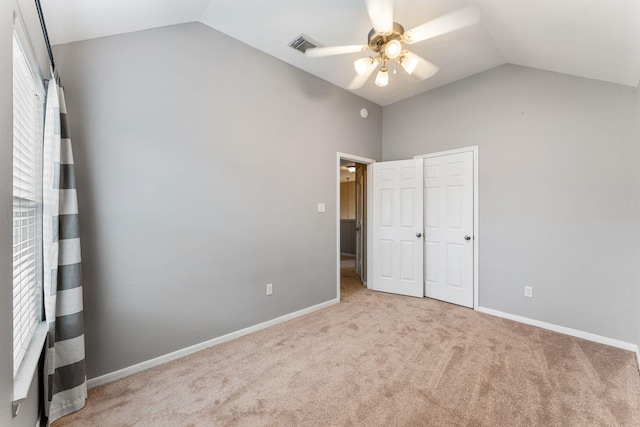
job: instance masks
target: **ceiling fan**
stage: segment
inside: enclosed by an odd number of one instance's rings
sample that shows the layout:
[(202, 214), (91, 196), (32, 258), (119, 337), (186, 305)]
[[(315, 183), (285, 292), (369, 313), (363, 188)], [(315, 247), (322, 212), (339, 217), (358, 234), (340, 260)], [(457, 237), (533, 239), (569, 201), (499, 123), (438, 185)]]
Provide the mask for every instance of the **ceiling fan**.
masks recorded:
[(316, 58), (337, 55), (370, 51), (374, 52), (376, 56), (367, 56), (354, 61), (354, 67), (357, 75), (347, 87), (352, 90), (362, 87), (377, 68), (380, 67), (374, 83), (382, 87), (387, 85), (389, 80), (387, 63), (394, 61), (402, 66), (407, 73), (415, 76), (422, 80), (432, 77), (440, 68), (405, 48), (405, 46), (417, 43), (473, 25), (479, 21), (480, 14), (477, 6), (469, 6), (449, 13), (424, 23), (406, 31), (402, 25), (393, 21), (393, 0), (365, 0), (367, 11), (373, 26), (367, 37), (368, 45), (352, 45), (325, 47), (318, 47), (306, 50), (305, 55), (309, 58)]

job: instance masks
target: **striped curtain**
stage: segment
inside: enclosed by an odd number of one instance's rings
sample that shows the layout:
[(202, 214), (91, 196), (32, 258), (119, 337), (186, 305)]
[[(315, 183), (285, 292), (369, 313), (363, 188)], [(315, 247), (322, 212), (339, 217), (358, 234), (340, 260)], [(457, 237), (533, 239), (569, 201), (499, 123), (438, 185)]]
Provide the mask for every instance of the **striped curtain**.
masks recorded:
[(45, 315), (48, 327), (47, 347), (45, 355), (44, 388), (45, 413), (50, 423), (61, 417), (84, 407), (87, 395), (86, 379), (80, 244), (78, 221), (78, 210), (72, 149), (67, 126), (66, 108), (63, 92), (52, 75), (48, 85), (45, 118), (43, 181), (43, 223), (44, 283)]

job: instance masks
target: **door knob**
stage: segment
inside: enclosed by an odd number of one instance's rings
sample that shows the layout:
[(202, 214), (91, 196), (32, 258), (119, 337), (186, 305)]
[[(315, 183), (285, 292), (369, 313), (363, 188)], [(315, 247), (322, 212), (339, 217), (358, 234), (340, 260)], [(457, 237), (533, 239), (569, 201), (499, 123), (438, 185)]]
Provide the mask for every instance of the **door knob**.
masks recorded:
[(417, 234), (416, 232), (416, 237), (420, 238), (421, 236), (422, 238), (422, 233), (418, 232)]
[(472, 238), (468, 235), (466, 235), (465, 234), (464, 239), (468, 241), (469, 240)]

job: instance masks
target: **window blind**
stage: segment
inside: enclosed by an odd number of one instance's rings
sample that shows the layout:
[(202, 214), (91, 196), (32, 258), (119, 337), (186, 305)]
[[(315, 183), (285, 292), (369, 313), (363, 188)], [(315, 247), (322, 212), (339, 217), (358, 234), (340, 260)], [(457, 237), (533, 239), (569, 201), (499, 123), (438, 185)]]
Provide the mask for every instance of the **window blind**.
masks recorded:
[(41, 319), (42, 306), (41, 291), (42, 247), (41, 210), (42, 188), (42, 151), (43, 99), (38, 90), (25, 54), (15, 33), (13, 39), (13, 339), (14, 377), (18, 370), (37, 326)]

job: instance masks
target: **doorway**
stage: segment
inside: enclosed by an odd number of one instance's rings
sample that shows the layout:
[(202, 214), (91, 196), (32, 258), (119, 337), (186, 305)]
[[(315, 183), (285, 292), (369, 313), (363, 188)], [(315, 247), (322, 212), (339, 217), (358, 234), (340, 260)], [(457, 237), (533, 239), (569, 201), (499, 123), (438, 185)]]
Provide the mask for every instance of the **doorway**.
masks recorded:
[(362, 283), (366, 283), (366, 275), (364, 269), (366, 264), (364, 260), (365, 254), (364, 248), (366, 224), (365, 225), (366, 212), (364, 205), (366, 194), (363, 188), (366, 182), (366, 165), (346, 160), (341, 160), (340, 173), (341, 177), (340, 188), (340, 250), (343, 267), (347, 258), (351, 258), (357, 275)]
[(339, 301), (341, 297), (341, 273), (347, 272), (351, 284), (356, 282), (361, 286), (367, 286), (367, 255), (368, 241), (367, 236), (369, 227), (368, 220), (368, 189), (367, 168), (374, 160), (344, 153), (337, 153), (337, 263), (337, 296)]

